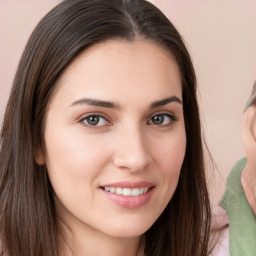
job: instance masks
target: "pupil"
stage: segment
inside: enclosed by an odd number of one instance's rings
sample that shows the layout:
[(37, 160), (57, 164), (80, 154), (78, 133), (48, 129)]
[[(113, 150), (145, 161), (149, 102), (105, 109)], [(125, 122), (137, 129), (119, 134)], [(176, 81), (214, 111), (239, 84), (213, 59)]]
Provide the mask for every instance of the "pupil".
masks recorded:
[(162, 115), (157, 115), (153, 117), (153, 123), (158, 125), (163, 123), (164, 121), (164, 116)]
[(88, 118), (88, 122), (90, 125), (94, 125), (94, 126), (98, 124), (99, 120), (99, 117), (95, 116), (91, 116)]

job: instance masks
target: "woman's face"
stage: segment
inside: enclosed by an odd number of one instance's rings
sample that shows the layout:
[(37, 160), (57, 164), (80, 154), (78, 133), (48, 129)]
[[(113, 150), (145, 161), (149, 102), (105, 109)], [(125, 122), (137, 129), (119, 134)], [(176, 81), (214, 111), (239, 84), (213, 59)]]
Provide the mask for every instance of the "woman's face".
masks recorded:
[(163, 48), (149, 41), (138, 39), (132, 42), (113, 40), (95, 45), (81, 53), (68, 67), (63, 73), (51, 98), (45, 115), (45, 152), (37, 151), (37, 163), (46, 164), (50, 180), (55, 193), (55, 201), (58, 214), (65, 220), (75, 233), (77, 229), (91, 232), (96, 232), (110, 236), (126, 238), (139, 236), (147, 230), (153, 224), (163, 211), (172, 197), (177, 185), (186, 147), (186, 137), (184, 123), (182, 100), (182, 85), (177, 65), (172, 56)]

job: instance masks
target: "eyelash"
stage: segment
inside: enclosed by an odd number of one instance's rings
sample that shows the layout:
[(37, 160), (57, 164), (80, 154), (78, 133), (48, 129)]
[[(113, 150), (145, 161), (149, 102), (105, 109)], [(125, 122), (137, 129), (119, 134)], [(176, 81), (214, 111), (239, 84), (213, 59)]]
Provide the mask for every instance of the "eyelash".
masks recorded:
[[(87, 115), (82, 117), (79, 122), (83, 125), (90, 129), (100, 129), (104, 126), (111, 126), (112, 124), (106, 116), (101, 113), (91, 113)], [(157, 127), (162, 128), (171, 126), (178, 120), (176, 116), (172, 114), (168, 113), (164, 113), (160, 112), (161, 113), (157, 113), (150, 116), (148, 121), (147, 122), (148, 125), (154, 125)], [(165, 117), (169, 118), (169, 119), (168, 123), (164, 124), (154, 124), (152, 120), (153, 120), (154, 117), (158, 117), (156, 116), (167, 118)], [(98, 124), (100, 121), (96, 124), (94, 125), (88, 123), (89, 118), (91, 118), (92, 117), (97, 118), (102, 121), (101, 119), (104, 119), (104, 123), (105, 122), (108, 124), (98, 125)], [(84, 122), (86, 121), (87, 123)]]
[[(79, 122), (83, 125), (90, 129), (99, 129), (103, 126), (111, 126), (112, 124), (108, 119), (106, 116), (101, 113), (91, 113), (83, 117), (82, 118)], [(90, 117), (96, 117), (100, 119), (104, 119), (104, 122), (108, 123), (107, 125), (103, 124), (105, 125), (98, 125), (98, 122), (96, 125), (92, 125), (88, 124), (88, 121)], [(87, 121), (87, 124), (84, 122)]]
[[(177, 117), (173, 114), (168, 113), (164, 113), (160, 112), (161, 113), (156, 113), (152, 115), (151, 116), (148, 122), (149, 125), (154, 125), (161, 128), (172, 126), (174, 123), (174, 122), (178, 121)], [(159, 124), (159, 125), (152, 123), (152, 118), (159, 116), (160, 118), (160, 116), (165, 118), (166, 116), (169, 120), (169, 122), (165, 124)]]

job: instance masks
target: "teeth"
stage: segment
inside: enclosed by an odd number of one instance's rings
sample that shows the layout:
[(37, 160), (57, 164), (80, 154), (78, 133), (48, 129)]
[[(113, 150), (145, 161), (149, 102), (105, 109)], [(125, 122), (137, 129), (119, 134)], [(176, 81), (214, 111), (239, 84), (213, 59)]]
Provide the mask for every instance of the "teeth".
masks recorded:
[(122, 188), (116, 188), (116, 194), (120, 194), (121, 196), (122, 192)]
[(114, 187), (110, 187), (110, 191), (111, 193), (115, 193), (116, 192), (116, 188)]
[(132, 190), (131, 193), (132, 191), (132, 196), (138, 196), (139, 194), (139, 188), (134, 188), (136, 189), (132, 189)]
[(144, 192), (144, 188), (143, 187), (139, 189), (139, 194), (143, 194)]
[(128, 196), (137, 196), (147, 193), (148, 189), (149, 189), (148, 187), (136, 188), (130, 189), (132, 188), (123, 188), (117, 187), (119, 188), (113, 187), (104, 187), (104, 190), (108, 192), (115, 193), (119, 195)]

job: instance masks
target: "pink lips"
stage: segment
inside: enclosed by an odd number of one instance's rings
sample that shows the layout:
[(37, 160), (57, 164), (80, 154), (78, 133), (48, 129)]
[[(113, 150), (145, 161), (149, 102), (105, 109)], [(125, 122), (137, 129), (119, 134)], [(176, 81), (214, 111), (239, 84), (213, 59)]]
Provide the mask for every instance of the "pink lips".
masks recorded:
[[(154, 184), (147, 182), (134, 182), (136, 183), (128, 182), (120, 182), (116, 183), (108, 184), (101, 186), (102, 191), (107, 198), (108, 198), (115, 203), (125, 208), (136, 208), (142, 206), (147, 203), (150, 199), (153, 193), (154, 189)], [(124, 189), (128, 188), (128, 190), (131, 189), (141, 189), (145, 187), (146, 191), (145, 193), (145, 189), (143, 193), (135, 196), (132, 196), (114, 193), (109, 191), (107, 191), (103, 188), (119, 188)]]

